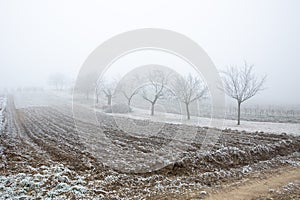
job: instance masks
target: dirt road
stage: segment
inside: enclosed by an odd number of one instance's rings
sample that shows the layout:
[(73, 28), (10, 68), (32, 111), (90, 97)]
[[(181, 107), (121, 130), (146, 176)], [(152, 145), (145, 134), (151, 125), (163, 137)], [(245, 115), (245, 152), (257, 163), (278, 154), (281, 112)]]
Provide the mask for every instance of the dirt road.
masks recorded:
[(209, 197), (204, 199), (213, 200), (247, 200), (263, 198), (261, 197), (271, 198), (272, 194), (269, 194), (270, 190), (277, 190), (291, 182), (300, 182), (300, 168), (291, 168), (287, 167), (279, 170), (267, 176), (266, 179), (258, 180), (250, 180), (240, 186), (230, 187), (224, 191), (219, 191), (218, 193), (210, 195)]

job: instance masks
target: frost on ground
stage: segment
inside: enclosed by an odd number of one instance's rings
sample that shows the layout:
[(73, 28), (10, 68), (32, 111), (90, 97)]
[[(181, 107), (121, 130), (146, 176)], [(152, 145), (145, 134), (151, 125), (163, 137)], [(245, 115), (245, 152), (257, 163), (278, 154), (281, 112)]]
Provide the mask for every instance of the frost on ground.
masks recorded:
[(82, 177), (74, 175), (74, 173), (67, 168), (62, 165), (55, 165), (50, 167), (42, 166), (38, 168), (34, 168), (30, 167), (31, 173), (19, 173), (7, 176), (0, 176), (0, 189), (1, 199), (50, 199), (73, 198), (81, 198), (85, 196), (87, 192), (86, 187), (82, 185), (84, 182)]
[(6, 97), (1, 97), (0, 95), (0, 136), (5, 125), (6, 119), (5, 119), (6, 103)]
[[(193, 126), (197, 132), (197, 139), (175, 147), (182, 156), (175, 162), (170, 163), (158, 170), (146, 173), (127, 172), (118, 171), (109, 165), (105, 165), (90, 148), (88, 141), (79, 139), (89, 132), (98, 134), (95, 124), (83, 121), (79, 122), (83, 132), (78, 132), (68, 105), (24, 107), (16, 110), (13, 98), (9, 98), (6, 107), (6, 116), (7, 122), (0, 139), (2, 147), (0, 161), (0, 198), (15, 199), (19, 198), (28, 199), (137, 199), (154, 199), (171, 195), (175, 195), (197, 189), (204, 189), (208, 187), (216, 187), (224, 183), (243, 179), (253, 172), (258, 172), (262, 174), (266, 170), (288, 166), (300, 167), (300, 136), (282, 134), (254, 133), (227, 129), (223, 130), (217, 143), (208, 151), (201, 151), (202, 140), (206, 135), (208, 128)], [(99, 112), (97, 116), (100, 124), (105, 131), (106, 137), (119, 148), (121, 152), (132, 152), (153, 155), (156, 149), (160, 148), (162, 143), (170, 141), (170, 135), (176, 130), (186, 130), (192, 126), (180, 124), (169, 124), (158, 122), (153, 122), (154, 126), (162, 127), (160, 134), (147, 137), (138, 133), (128, 133), (119, 129), (113, 117)], [(118, 163), (116, 152), (111, 151), (110, 161)], [(122, 153), (122, 160), (127, 161), (127, 153)], [(136, 119), (135, 123), (144, 123), (143, 120)], [(82, 116), (84, 113), (88, 109), (82, 109)]]
[[(28, 166), (28, 173), (18, 173), (5, 176), (0, 176), (0, 199), (140, 199), (144, 198), (155, 199), (156, 196), (161, 196), (173, 194), (175, 195), (188, 192), (194, 189), (214, 187), (231, 181), (240, 180), (246, 177), (253, 172), (260, 172), (263, 174), (265, 170), (271, 169), (291, 158), (278, 157), (267, 161), (258, 162), (258, 163), (241, 167), (228, 169), (216, 169), (209, 171), (188, 176), (173, 176), (162, 174), (135, 175), (131, 174), (124, 174), (110, 170), (103, 172), (98, 172), (97, 177), (88, 172), (83, 175), (79, 175), (75, 172), (60, 164), (49, 166), (42, 166), (35, 168)], [(291, 185), (284, 187), (284, 191), (288, 191)], [(299, 166), (299, 162), (293, 166)]]
[[(296, 135), (300, 135), (300, 123), (283, 123), (269, 122), (247, 121), (242, 121), (240, 126), (236, 125), (236, 120), (222, 119), (214, 119), (215, 122), (213, 127), (221, 129), (229, 128), (235, 130), (251, 132), (263, 132), (279, 134), (284, 133)], [(190, 120), (185, 120), (185, 116), (177, 114), (156, 112), (156, 116), (149, 116), (149, 111), (141, 109), (134, 108), (132, 113), (126, 114), (122, 114), (114, 113), (110, 115), (118, 117), (124, 117), (131, 118), (139, 120), (149, 120), (158, 122), (162, 122), (178, 124), (184, 124), (196, 126), (208, 127), (212, 127), (211, 123), (212, 119), (210, 118), (192, 116)]]
[[(1, 136), (3, 131), (6, 123), (6, 97), (0, 96), (0, 138)], [(0, 157), (4, 156), (3, 155), (3, 147), (1, 143), (0, 144)], [(0, 167), (2, 164), (3, 163), (0, 163)]]

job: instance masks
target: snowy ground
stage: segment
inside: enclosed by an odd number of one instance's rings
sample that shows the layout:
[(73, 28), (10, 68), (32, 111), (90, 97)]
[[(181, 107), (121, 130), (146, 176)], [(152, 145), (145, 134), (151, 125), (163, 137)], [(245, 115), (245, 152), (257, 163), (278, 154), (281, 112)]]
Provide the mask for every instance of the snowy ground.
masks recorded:
[[(75, 126), (71, 108), (70, 100), (66, 101), (62, 98), (50, 97), (41, 97), (41, 93), (21, 94), (7, 99), (6, 114), (6, 125), (0, 140), (1, 147), (0, 152), (0, 199), (48, 199), (160, 199), (157, 197), (171, 197), (168, 199), (176, 199), (177, 195), (194, 190), (212, 187), (216, 188), (224, 182), (229, 182), (246, 179), (249, 174), (258, 172), (261, 176), (267, 170), (289, 166), (300, 167), (300, 138), (291, 135), (262, 133), (251, 133), (232, 130), (224, 130), (216, 144), (208, 151), (202, 153), (202, 139), (206, 137), (208, 128), (197, 127), (197, 138), (191, 142), (186, 142), (181, 144), (174, 143), (175, 151), (182, 156), (175, 161), (168, 163), (159, 169), (148, 173), (138, 173), (134, 171), (121, 171), (112, 164), (122, 162), (127, 163), (137, 155), (157, 156), (157, 150), (169, 142), (170, 137), (175, 131), (182, 130), (186, 132), (187, 128), (195, 126), (189, 126), (185, 124), (209, 126), (209, 119), (199, 118), (200, 123), (193, 118), (190, 122), (184, 120), (184, 116), (160, 113), (151, 119), (148, 115), (148, 111), (135, 109), (130, 117), (138, 120), (128, 119), (126, 115), (109, 115), (99, 112), (95, 113), (99, 120), (98, 126), (88, 120), (79, 122), (80, 130)], [(116, 125), (116, 120), (120, 116), (123, 120), (142, 124), (149, 119), (153, 121), (153, 125), (163, 125), (161, 134), (141, 137), (133, 132), (129, 134), (119, 129)], [(105, 132), (106, 136), (119, 151), (109, 151), (108, 161), (104, 164), (102, 158), (93, 151), (96, 147), (89, 145), (95, 142), (102, 144), (101, 136), (97, 130), (99, 124)], [(93, 110), (78, 103), (76, 106), (83, 116)], [(84, 138), (90, 139), (89, 135), (93, 136), (92, 140), (84, 140)], [(144, 164), (151, 161), (143, 159)], [(165, 162), (163, 155), (159, 159)], [(29, 100), (40, 96), (40, 99)], [(163, 122), (173, 122), (168, 124)], [(110, 149), (105, 147), (105, 151)]]
[[(236, 120), (225, 119), (225, 120), (218, 119), (214, 119), (213, 124), (210, 118), (192, 116), (190, 120), (186, 120), (186, 115), (181, 115), (169, 113), (155, 112), (155, 116), (151, 117), (149, 114), (149, 110), (146, 110), (137, 108), (133, 108), (133, 112), (128, 114), (119, 114), (115, 113), (112, 115), (123, 117), (129, 117), (134, 119), (151, 120), (157, 122), (164, 122), (177, 124), (181, 124), (194, 125), (202, 127), (213, 127), (221, 129), (228, 129), (251, 132), (262, 132), (279, 134), (284, 133), (295, 135), (300, 135), (300, 123), (284, 123), (270, 122), (248, 121), (242, 121), (238, 127)], [(72, 105), (72, 94), (63, 92), (54, 92), (50, 93), (44, 92), (32, 92), (29, 94), (15, 93), (15, 104), (17, 108), (22, 108), (38, 106), (49, 106), (56, 105), (60, 103)], [(79, 104), (85, 104), (94, 105), (92, 99), (91, 102), (87, 103), (85, 97), (81, 100), (75, 100), (74, 103)], [(96, 109), (96, 111), (101, 111), (101, 109)], [(86, 109), (92, 109), (91, 107)]]
[(6, 97), (0, 97), (0, 136), (5, 125), (5, 118), (4, 114), (5, 116), (6, 106)]
[(0, 199), (20, 199), (69, 199), (73, 197), (77, 199), (85, 196), (87, 192), (87, 188), (83, 185), (85, 182), (83, 177), (77, 176), (71, 171), (67, 168), (62, 165), (56, 165), (52, 166), (42, 166), (38, 168), (34, 168), (29, 166), (31, 173), (20, 173), (7, 176), (0, 176), (0, 192), (1, 196)]
[(202, 127), (213, 127), (221, 129), (228, 129), (251, 132), (262, 132), (279, 134), (284, 133), (295, 135), (300, 135), (300, 124), (292, 123), (282, 123), (262, 122), (242, 121), (238, 127), (236, 120), (231, 120), (225, 119), (223, 120), (219, 119), (215, 119), (216, 121), (213, 126), (211, 123), (213, 119), (192, 116), (190, 120), (185, 120), (186, 116), (176, 114), (156, 112), (155, 116), (151, 117), (148, 110), (139, 109), (137, 108), (133, 108), (133, 112), (128, 114), (118, 114), (116, 113), (110, 114), (114, 116), (128, 117), (136, 119), (151, 120), (159, 122), (165, 122), (170, 123), (181, 124), (194, 125)]
[[(6, 113), (6, 99), (7, 101), (6, 97), (2, 96), (0, 96), (0, 138), (2, 134), (2, 133), (4, 130), (4, 129), (6, 122), (5, 111)], [(3, 147), (1, 143), (0, 144), (0, 157), (2, 157), (3, 153)]]

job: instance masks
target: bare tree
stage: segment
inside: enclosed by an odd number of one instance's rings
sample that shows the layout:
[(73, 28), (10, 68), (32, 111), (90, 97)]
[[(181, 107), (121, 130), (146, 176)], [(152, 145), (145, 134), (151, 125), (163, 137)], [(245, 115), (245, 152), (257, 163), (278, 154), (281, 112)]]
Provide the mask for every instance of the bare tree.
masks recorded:
[(240, 125), (240, 118), (241, 104), (245, 101), (256, 95), (259, 91), (261, 91), (266, 79), (266, 76), (262, 77), (258, 77), (253, 71), (253, 65), (249, 65), (245, 62), (243, 67), (239, 68), (235, 67), (230, 67), (226, 70), (228, 71), (223, 72), (223, 80), (225, 93), (230, 97), (236, 100), (237, 100), (238, 108), (238, 125)]
[(120, 91), (127, 100), (127, 104), (130, 108), (131, 104), (131, 102), (134, 96), (138, 94), (139, 93), (141, 88), (139, 87), (137, 88), (135, 88), (131, 90), (127, 88), (128, 89), (119, 88), (121, 89)]
[(189, 107), (191, 103), (195, 101), (205, 97), (208, 91), (208, 89), (204, 82), (199, 78), (191, 75), (192, 74), (190, 74), (185, 77), (177, 77), (174, 86), (176, 94), (176, 96), (185, 106), (187, 115), (187, 119), (190, 120), (190, 112)]
[(53, 86), (56, 90), (63, 90), (65, 86), (67, 83), (67, 78), (64, 74), (60, 73), (54, 73), (56, 74), (51, 74), (48, 81), (49, 85)]
[(111, 106), (112, 104), (112, 99), (116, 93), (118, 91), (116, 90), (117, 84), (117, 80), (107, 80), (103, 78), (99, 80), (98, 80), (96, 89), (95, 94), (96, 92), (96, 100), (98, 104), (99, 98), (99, 97), (102, 91), (104, 93), (107, 99), (107, 105)]
[(77, 86), (75, 87), (77, 88), (74, 88), (75, 91), (83, 94), (86, 96), (86, 99), (89, 99), (89, 95), (93, 92), (94, 86), (95, 85), (93, 81), (91, 80), (92, 74), (87, 74), (83, 76), (77, 81), (79, 82)]
[(166, 90), (166, 85), (170, 74), (166, 74), (165, 72), (158, 69), (157, 69), (150, 72), (147, 78), (148, 78), (149, 83), (145, 85), (141, 88), (142, 92), (141, 91), (142, 98), (149, 102), (151, 105), (151, 113), (152, 117), (154, 115), (155, 105), (159, 99), (162, 99)]
[(118, 85), (117, 91), (118, 91), (125, 97), (127, 101), (127, 105), (130, 107), (131, 106), (131, 102), (134, 96), (138, 95), (141, 91), (142, 86), (139, 85), (140, 78), (137, 73), (132, 75), (128, 77), (125, 77), (125, 79), (122, 79), (120, 83)]
[(102, 83), (100, 79), (99, 81), (97, 81), (95, 89), (96, 102), (98, 105), (99, 101), (99, 98), (102, 92), (102, 84), (101, 86)]

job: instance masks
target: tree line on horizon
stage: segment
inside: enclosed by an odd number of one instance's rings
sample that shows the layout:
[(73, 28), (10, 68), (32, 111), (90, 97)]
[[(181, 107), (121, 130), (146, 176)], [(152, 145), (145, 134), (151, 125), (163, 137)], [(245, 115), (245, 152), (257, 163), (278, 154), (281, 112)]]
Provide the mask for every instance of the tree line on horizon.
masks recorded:
[[(145, 77), (138, 77), (138, 75), (131, 77), (131, 80), (123, 81), (120, 85), (119, 80), (112, 80), (101, 78), (96, 82), (96, 86), (91, 84), (87, 75), (86, 81), (80, 88), (76, 88), (77, 92), (84, 94), (88, 100), (91, 94), (94, 94), (97, 105), (99, 102), (99, 98), (104, 95), (108, 106), (112, 106), (112, 101), (116, 94), (120, 94), (127, 100), (126, 105), (130, 108), (133, 99), (138, 95), (146, 102), (150, 103), (150, 114), (151, 116), (155, 115), (155, 105), (161, 100), (173, 96), (185, 106), (187, 120), (191, 120), (190, 105), (194, 102), (206, 98), (209, 94), (209, 90), (205, 82), (200, 77), (190, 74), (183, 76), (178, 76), (172, 77), (172, 74), (165, 71), (166, 70), (155, 69), (147, 74)], [(266, 80), (266, 76), (260, 77), (254, 71), (254, 65), (249, 65), (245, 62), (243, 66), (239, 67), (235, 66), (230, 66), (225, 70), (220, 72), (223, 84), (223, 89), (226, 95), (235, 100), (237, 104), (237, 124), (240, 125), (241, 113), (241, 105), (246, 101), (253, 97), (262, 90)], [(50, 76), (49, 83), (54, 86), (56, 90), (60, 90), (64, 87), (65, 79), (64, 75), (58, 73)], [(147, 80), (147, 84), (139, 85), (130, 84), (139, 79)], [(172, 85), (173, 91), (168, 87), (168, 83)]]

